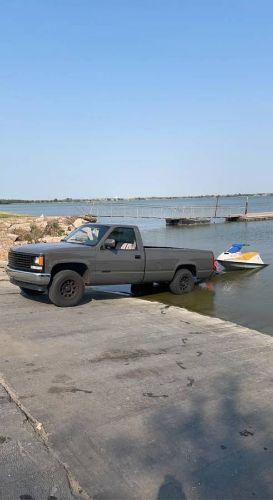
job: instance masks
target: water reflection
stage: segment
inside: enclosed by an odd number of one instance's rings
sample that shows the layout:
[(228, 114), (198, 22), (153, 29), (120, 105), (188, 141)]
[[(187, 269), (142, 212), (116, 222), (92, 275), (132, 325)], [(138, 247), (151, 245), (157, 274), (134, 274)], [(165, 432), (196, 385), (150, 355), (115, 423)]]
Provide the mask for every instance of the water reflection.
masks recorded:
[(167, 287), (162, 291), (156, 288), (152, 294), (145, 296), (145, 300), (146, 299), (153, 301), (159, 301), (165, 304), (172, 305), (179, 307), (184, 307), (193, 311), (197, 311), (204, 314), (214, 315), (214, 301), (215, 291), (213, 285), (206, 286), (202, 285), (196, 286), (195, 290), (189, 294), (181, 295), (174, 295), (169, 292)]
[(157, 294), (155, 289), (154, 293), (144, 297), (152, 301), (159, 301), (165, 304), (186, 308), (192, 311), (229, 320), (251, 328), (254, 328), (269, 334), (273, 333), (272, 329), (273, 319), (273, 313), (271, 303), (268, 297), (258, 296), (258, 290), (265, 287), (264, 278), (262, 275), (262, 270), (245, 270), (241, 271), (224, 272), (214, 276), (210, 281), (198, 284), (192, 293), (183, 295), (173, 295), (166, 289)]

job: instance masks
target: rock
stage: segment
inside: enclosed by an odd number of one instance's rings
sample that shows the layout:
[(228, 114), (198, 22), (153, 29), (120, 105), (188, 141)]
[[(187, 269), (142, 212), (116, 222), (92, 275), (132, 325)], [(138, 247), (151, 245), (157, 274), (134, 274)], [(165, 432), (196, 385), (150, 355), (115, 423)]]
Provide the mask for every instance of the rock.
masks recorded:
[(0, 225), (1, 229), (6, 229), (10, 228), (11, 224), (10, 222), (2, 221), (0, 221)]
[(60, 239), (62, 239), (58, 236), (45, 236), (42, 240), (42, 242), (47, 243), (55, 243), (60, 242)]
[(68, 229), (67, 225), (63, 223), (59, 223), (59, 226), (61, 230), (65, 233), (67, 233)]
[(6, 246), (1, 246), (0, 249), (0, 259), (2, 260), (6, 260), (8, 255), (8, 251), (10, 247), (10, 245)]
[(11, 240), (13, 242), (14, 242), (18, 239), (18, 235), (13, 233), (8, 233), (7, 236), (7, 238)]
[(78, 217), (72, 216), (67, 216), (69, 217), (65, 217), (59, 218), (59, 222), (60, 222), (66, 225), (67, 226), (73, 225), (73, 224)]
[(12, 225), (9, 228), (9, 232), (11, 233), (15, 233), (16, 235), (16, 231), (25, 232), (29, 232), (30, 230), (31, 223), (27, 223), (23, 222), (24, 223), (16, 223)]
[(35, 224), (41, 229), (45, 229), (47, 225), (47, 221), (43, 219), (38, 218), (40, 219), (35, 219)]
[(86, 223), (86, 221), (82, 218), (78, 218), (74, 221), (73, 225), (76, 229), (77, 228)]
[(25, 240), (21, 240), (17, 239), (14, 245), (15, 246), (21, 246), (30, 244), (30, 242)]
[[(11, 218), (0, 219), (0, 260), (7, 260), (10, 247), (15, 246), (29, 244), (31, 237), (36, 242), (43, 241), (52, 243), (59, 242), (61, 238), (68, 234), (73, 230), (86, 222), (80, 217), (60, 216), (40, 217), (32, 217), (28, 216), (19, 218), (11, 215)], [(55, 236), (45, 235), (46, 227), (50, 221), (56, 221), (58, 222), (60, 229), (63, 234), (62, 236)], [(76, 220), (76, 226), (72, 225)]]
[(97, 221), (97, 217), (91, 214), (86, 214), (83, 218), (84, 220), (92, 223), (96, 223)]

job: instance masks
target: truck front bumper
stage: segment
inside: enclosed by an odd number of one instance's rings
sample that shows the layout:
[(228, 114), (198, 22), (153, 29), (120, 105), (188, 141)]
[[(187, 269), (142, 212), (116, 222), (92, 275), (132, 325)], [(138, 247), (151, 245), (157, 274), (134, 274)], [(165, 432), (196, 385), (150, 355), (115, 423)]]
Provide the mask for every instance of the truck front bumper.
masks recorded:
[(50, 282), (51, 276), (50, 274), (42, 273), (37, 273), (17, 270), (11, 268), (7, 265), (6, 270), (11, 282), (19, 286), (27, 288), (41, 290), (45, 290)]

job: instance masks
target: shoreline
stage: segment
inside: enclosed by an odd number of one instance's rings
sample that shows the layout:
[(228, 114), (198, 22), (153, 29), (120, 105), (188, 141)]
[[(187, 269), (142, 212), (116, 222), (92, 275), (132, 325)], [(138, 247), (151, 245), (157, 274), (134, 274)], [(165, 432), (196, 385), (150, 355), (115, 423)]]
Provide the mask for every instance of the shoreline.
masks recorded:
[[(143, 297), (136, 298), (131, 296), (129, 292), (111, 289), (111, 285), (109, 285), (109, 289), (105, 286), (91, 286), (86, 288), (87, 291), (92, 291), (94, 294), (99, 293), (108, 294), (109, 296), (114, 295), (119, 296), (122, 298), (128, 298), (143, 302), (151, 305), (156, 304), (159, 306), (162, 306), (163, 310), (162, 314), (166, 314), (168, 311), (172, 310), (181, 311), (189, 314), (189, 319), (195, 320), (199, 318), (200, 322), (202, 318), (209, 320), (215, 320), (216, 324), (222, 323), (224, 325), (236, 328), (240, 328), (249, 331), (253, 331), (266, 336), (272, 339), (272, 335), (268, 332), (257, 329), (250, 328), (250, 327), (224, 318), (206, 313), (198, 312), (184, 306), (171, 305), (155, 298), (151, 299)], [(0, 285), (4, 283), (10, 284), (8, 275), (6, 273), (5, 268), (7, 264), (7, 260), (0, 260)]]

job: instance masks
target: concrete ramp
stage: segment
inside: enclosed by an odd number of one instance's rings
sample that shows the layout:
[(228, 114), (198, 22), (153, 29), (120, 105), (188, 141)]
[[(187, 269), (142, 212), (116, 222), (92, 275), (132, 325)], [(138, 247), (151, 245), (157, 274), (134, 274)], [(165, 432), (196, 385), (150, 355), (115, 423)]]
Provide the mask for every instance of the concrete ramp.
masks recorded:
[(82, 305), (71, 309), (60, 309), (49, 304), (45, 298), (30, 300), (19, 294), (16, 288), (6, 284), (0, 288), (0, 326), (1, 372), (15, 392), (18, 398), (43, 426), (47, 435), (48, 445), (67, 466), (70, 472), (91, 499), (158, 499), (267, 499), (273, 497), (272, 457), (273, 451), (273, 339), (269, 336), (216, 319), (205, 317), (183, 310), (140, 300), (90, 291)]

